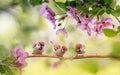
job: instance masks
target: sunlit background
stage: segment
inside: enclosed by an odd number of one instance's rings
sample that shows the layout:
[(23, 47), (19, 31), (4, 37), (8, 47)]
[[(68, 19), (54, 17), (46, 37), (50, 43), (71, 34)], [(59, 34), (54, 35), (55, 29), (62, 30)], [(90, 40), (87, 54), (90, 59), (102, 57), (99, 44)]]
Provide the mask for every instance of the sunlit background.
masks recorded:
[[(74, 23), (70, 22), (73, 21), (69, 18), (65, 24), (67, 24), (67, 26), (68, 38), (66, 38), (62, 35), (56, 35), (56, 33), (54, 29), (52, 27), (51, 23), (43, 17), (39, 16), (39, 12), (40, 6), (37, 6), (33, 7), (30, 5), (26, 3), (22, 5), (23, 4), (14, 5), (11, 3), (15, 1), (18, 2), (21, 0), (0, 0), (0, 59), (4, 59), (8, 54), (9, 56), (9, 51), (14, 48), (22, 47), (27, 53), (28, 51), (30, 55), (32, 51), (32, 47), (34, 43), (39, 41), (41, 40), (45, 41), (45, 54), (49, 54), (52, 55), (52, 46), (50, 42), (51, 41), (52, 41), (67, 45), (69, 47), (69, 51), (65, 54), (66, 57), (70, 56), (74, 56), (75, 54), (74, 48), (76, 43), (79, 42), (85, 44), (86, 48), (86, 54), (110, 54), (113, 48), (114, 43), (119, 42), (120, 42), (120, 37), (119, 33), (116, 37), (110, 38), (103, 35), (103, 36), (99, 38), (94, 36), (90, 37), (87, 36), (86, 32), (76, 29)], [(56, 67), (52, 66), (55, 65), (53, 64), (59, 61), (58, 59), (48, 58), (29, 58), (27, 59), (28, 65), (25, 69), (24, 67), (23, 74), (21, 75), (74, 75), (120, 75), (120, 61), (114, 59), (104, 58), (81, 59), (77, 60), (70, 60), (64, 61)], [(116, 19), (110, 15), (109, 16), (105, 14), (103, 16), (110, 17), (113, 19), (113, 24), (117, 26), (118, 25), (120, 25)], [(51, 3), (48, 5), (58, 13), (61, 12), (61, 11), (56, 8), (53, 3)], [(118, 1), (117, 4), (119, 4), (120, 2), (120, 0), (116, 0)], [(61, 1), (63, 0), (58, 0)]]

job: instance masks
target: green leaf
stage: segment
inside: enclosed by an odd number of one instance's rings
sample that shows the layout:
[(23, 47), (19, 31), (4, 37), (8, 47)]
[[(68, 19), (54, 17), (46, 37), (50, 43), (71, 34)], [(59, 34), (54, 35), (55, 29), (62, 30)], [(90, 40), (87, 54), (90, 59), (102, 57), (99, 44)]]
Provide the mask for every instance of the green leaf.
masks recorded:
[(104, 10), (105, 12), (104, 8), (94, 7), (92, 7), (94, 8), (90, 11), (91, 15), (90, 17), (94, 17), (95, 16), (104, 14)]
[(33, 6), (42, 4), (42, 0), (30, 0), (30, 4), (34, 5)]
[(117, 4), (116, 9), (120, 9), (120, 5), (118, 5)]
[[(0, 44), (0, 62), (5, 59), (10, 55), (9, 52), (4, 45)], [(7, 55), (7, 56), (6, 57), (6, 55)]]
[(54, 1), (56, 6), (63, 11), (67, 11), (67, 9), (65, 3), (60, 2), (56, 2)]
[(44, 0), (44, 2), (48, 3), (50, 1), (48, 0)]
[(107, 14), (111, 14), (112, 9), (111, 11), (111, 9), (107, 9), (106, 12)]
[(88, 9), (90, 8), (87, 7), (83, 9), (83, 11), (84, 13), (89, 14), (89, 10)]
[[(83, 3), (91, 3), (92, 2), (93, 4), (94, 0), (82, 0), (85, 2)], [(81, 1), (83, 1), (81, 0), (79, 0)]]
[(110, 7), (114, 9), (116, 6), (116, 0), (112, 0), (114, 1), (110, 4)]
[(56, 2), (60, 2), (64, 3), (69, 0), (53, 0)]
[(14, 58), (12, 56), (10, 57), (5, 58), (7, 59), (2, 60), (2, 63), (6, 64), (10, 64), (14, 62)]
[(113, 2), (113, 0), (104, 0), (104, 5), (106, 6), (110, 6)]
[(7, 75), (15, 75), (9, 67), (9, 66), (4, 65), (0, 65), (0, 73)]
[(90, 13), (88, 9), (90, 9), (88, 7), (84, 7), (77, 4), (76, 7), (79, 11), (83, 11), (85, 14), (89, 14)]
[(98, 15), (103, 15), (105, 11), (104, 9), (100, 9), (98, 13)]
[(79, 11), (83, 11), (84, 9), (82, 6), (78, 5), (76, 7)]
[(119, 33), (120, 31), (120, 27), (119, 25), (117, 29), (118, 31)]
[(76, 1), (66, 1), (65, 5), (66, 3), (66, 6), (70, 6), (75, 7), (76, 5)]
[(18, 68), (14, 66), (11, 66), (9, 67), (14, 74), (15, 75), (20, 75), (20, 72)]
[(116, 17), (119, 17), (120, 15), (120, 9), (117, 9), (113, 11), (112, 10), (111, 14)]
[(106, 36), (110, 37), (113, 37), (117, 35), (117, 32), (111, 29), (109, 29), (105, 28), (104, 30), (103, 28), (103, 32)]

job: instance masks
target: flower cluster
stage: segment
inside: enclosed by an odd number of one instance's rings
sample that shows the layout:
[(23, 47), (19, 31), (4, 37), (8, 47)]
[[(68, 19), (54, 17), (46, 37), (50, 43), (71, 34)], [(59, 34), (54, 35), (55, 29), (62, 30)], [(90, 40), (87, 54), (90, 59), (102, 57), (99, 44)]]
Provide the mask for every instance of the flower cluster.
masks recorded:
[(26, 66), (27, 66), (27, 62), (24, 60), (28, 57), (28, 53), (26, 52), (22, 52), (24, 51), (20, 48), (16, 49), (18, 50), (11, 50), (11, 53), (15, 59), (15, 62), (14, 62), (17, 68), (18, 67), (21, 71), (22, 69), (23, 68)]
[[(70, 6), (67, 6), (67, 12), (66, 13), (67, 15), (60, 18), (59, 17), (60, 22), (62, 20), (66, 20), (64, 19), (68, 16), (72, 18), (73, 20), (77, 25), (76, 27), (80, 29), (81, 30), (85, 30), (87, 32), (88, 36), (90, 36), (94, 34), (96, 34), (96, 36), (98, 36), (102, 35), (102, 30), (105, 28), (110, 28), (110, 29), (114, 28), (114, 25), (112, 23), (112, 19), (110, 18), (103, 18), (101, 21), (101, 22), (96, 21), (94, 18), (90, 18), (89, 16), (84, 14), (83, 12), (79, 11), (75, 8)], [(56, 24), (55, 23), (57, 19), (55, 19), (55, 14), (47, 5), (43, 4), (41, 7), (40, 11), (40, 15), (45, 17), (53, 23), (54, 29), (56, 28)], [(65, 29), (65, 27), (61, 28), (56, 31), (56, 34), (60, 34), (61, 33), (65, 35), (67, 38), (68, 35)], [(60, 23), (58, 26), (61, 25)]]
[(55, 25), (56, 19), (55, 18), (55, 14), (46, 4), (42, 4), (41, 8), (39, 12), (40, 15), (45, 17), (46, 18), (50, 21), (51, 21), (52, 25), (53, 23), (53, 28), (56, 29), (56, 23)]
[(114, 25), (112, 23), (112, 19), (110, 18), (103, 18), (101, 22), (97, 22), (95, 27), (94, 28), (95, 31), (97, 36), (100, 36), (102, 32), (103, 29), (106, 28), (110, 28), (110, 29), (114, 28)]
[(93, 18), (89, 18), (88, 15), (82, 16), (81, 15), (82, 12), (79, 12), (77, 9), (70, 6), (68, 6), (67, 9), (68, 9), (67, 14), (68, 16), (72, 17), (75, 22), (77, 22), (77, 28), (81, 29), (82, 30), (86, 30), (88, 35), (90, 36), (94, 33), (96, 33), (96, 36), (100, 36), (102, 34), (102, 30), (105, 28), (112, 28), (110, 29), (114, 28), (114, 25), (112, 23), (112, 19), (110, 18), (103, 18), (101, 21), (101, 22), (94, 21), (96, 20)]
[[(56, 20), (58, 19), (55, 19), (55, 14), (46, 4), (42, 4), (39, 12), (40, 16), (42, 16), (46, 18), (53, 24), (53, 28), (56, 29)], [(56, 34), (60, 34), (61, 33), (65, 35), (67, 38), (68, 35), (65, 29), (66, 28), (60, 28), (62, 29), (58, 29), (56, 32)], [(66, 16), (62, 16), (64, 17), (59, 18), (59, 21), (61, 21), (65, 20)], [(61, 25), (60, 23), (58, 26)]]

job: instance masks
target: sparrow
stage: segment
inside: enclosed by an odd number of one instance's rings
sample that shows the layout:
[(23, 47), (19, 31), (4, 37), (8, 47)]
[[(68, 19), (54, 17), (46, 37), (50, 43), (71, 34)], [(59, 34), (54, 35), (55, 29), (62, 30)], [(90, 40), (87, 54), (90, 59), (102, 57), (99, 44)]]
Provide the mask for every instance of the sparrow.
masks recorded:
[(63, 57), (63, 56), (67, 50), (67, 47), (65, 45), (55, 44), (51, 43), (53, 44), (53, 53), (54, 55), (59, 57)]
[(41, 54), (41, 56), (44, 51), (44, 49), (45, 43), (42, 41), (38, 42), (33, 45), (33, 50), (32, 54)]
[(82, 44), (81, 43), (77, 43), (76, 46), (75, 50), (76, 52), (76, 56), (80, 55), (78, 54), (84, 55), (85, 53), (85, 46)]

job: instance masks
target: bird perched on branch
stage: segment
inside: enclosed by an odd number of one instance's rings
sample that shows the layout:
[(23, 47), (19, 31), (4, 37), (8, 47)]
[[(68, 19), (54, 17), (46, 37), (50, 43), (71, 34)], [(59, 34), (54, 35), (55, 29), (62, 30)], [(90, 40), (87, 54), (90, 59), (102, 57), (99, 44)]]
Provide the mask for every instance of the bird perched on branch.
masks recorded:
[(76, 46), (75, 50), (76, 52), (76, 56), (80, 55), (78, 54), (84, 55), (85, 51), (85, 46), (83, 44), (79, 43), (77, 43)]
[(63, 57), (63, 56), (67, 50), (67, 47), (64, 45), (56, 44), (51, 41), (51, 42), (53, 45), (53, 51), (54, 55), (59, 57)]
[(33, 45), (33, 50), (32, 54), (41, 54), (41, 56), (44, 51), (44, 49), (45, 43), (42, 41), (38, 42)]

